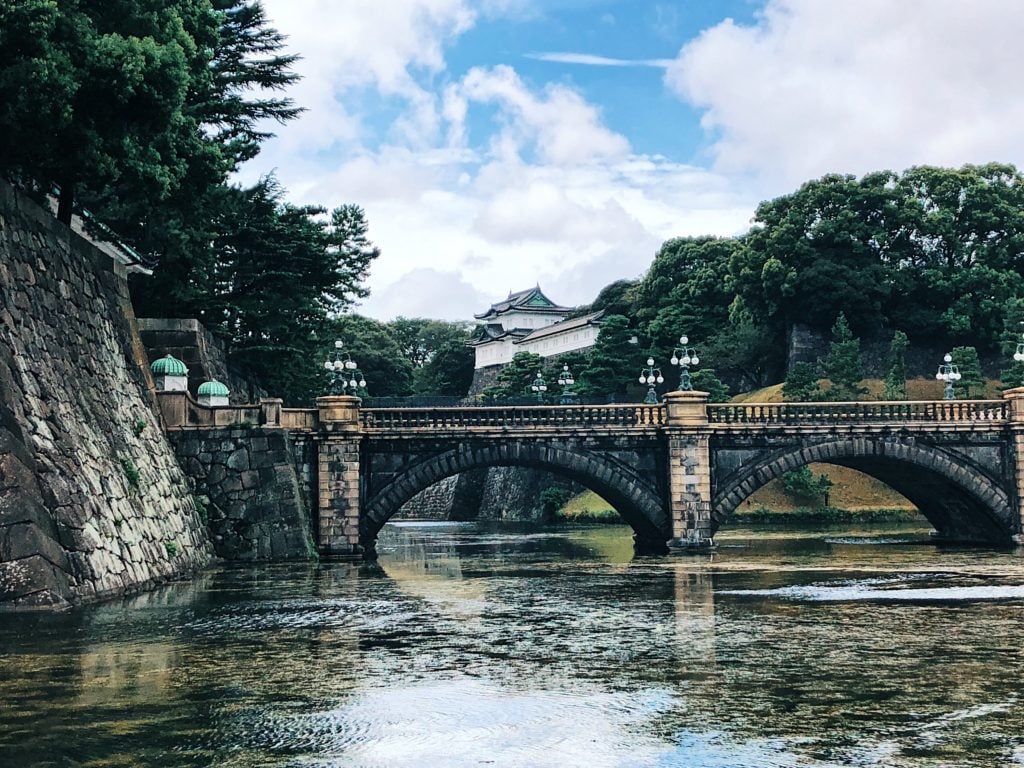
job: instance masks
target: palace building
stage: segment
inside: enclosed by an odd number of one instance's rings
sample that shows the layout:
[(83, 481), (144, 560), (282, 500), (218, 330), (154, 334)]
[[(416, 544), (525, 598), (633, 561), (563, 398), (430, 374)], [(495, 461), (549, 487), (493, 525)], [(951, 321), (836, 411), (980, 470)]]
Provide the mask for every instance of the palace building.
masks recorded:
[(479, 324), (475, 337), (467, 343), (475, 349), (475, 368), (480, 369), (508, 364), (516, 353), (524, 351), (548, 357), (593, 347), (598, 335), (602, 311), (567, 319), (574, 309), (553, 303), (538, 287), (509, 294), (506, 299), (492, 305), (486, 312), (474, 316)]

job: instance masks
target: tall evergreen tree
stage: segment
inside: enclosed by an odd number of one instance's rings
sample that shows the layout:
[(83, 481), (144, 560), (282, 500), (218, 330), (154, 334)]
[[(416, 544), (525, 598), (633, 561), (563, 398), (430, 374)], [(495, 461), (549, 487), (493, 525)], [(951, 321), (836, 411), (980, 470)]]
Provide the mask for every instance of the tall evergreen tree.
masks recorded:
[(822, 399), (822, 393), (818, 383), (818, 376), (815, 366), (806, 362), (798, 362), (791, 366), (785, 382), (782, 388), (783, 399), (790, 402), (812, 402)]
[(979, 358), (976, 348), (972, 346), (959, 346), (953, 348), (951, 353), (953, 362), (957, 367), (961, 377), (959, 381), (954, 382), (954, 389), (960, 397), (967, 399), (980, 396), (984, 392), (986, 381), (982, 372)]
[(896, 330), (890, 345), (887, 362), (887, 372), (884, 384), (883, 399), (888, 400), (907, 400), (905, 353), (909, 343), (906, 335), (902, 331)]
[(1000, 375), (1003, 389), (1009, 389), (1024, 386), (1024, 362), (1014, 360), (1014, 355), (1018, 349), (1018, 345), (1024, 342), (1024, 296), (1010, 300), (1005, 307), (1004, 313), (1003, 330), (1001, 336), (1001, 355), (1003, 366)]
[(729, 392), (728, 388), (715, 374), (714, 369), (703, 368), (693, 373), (691, 377), (691, 383), (694, 390), (707, 392), (709, 395), (708, 401), (712, 403), (720, 403), (729, 401)]
[(603, 317), (599, 334), (586, 367), (577, 376), (579, 394), (587, 396), (624, 395), (641, 365), (642, 357), (638, 352), (637, 346), (630, 342), (634, 335), (630, 328), (628, 319), (621, 315), (611, 315)]
[(523, 351), (515, 354), (509, 364), (498, 373), (496, 384), (484, 390), (484, 397), (494, 399), (501, 399), (525, 397), (532, 395), (531, 386), (543, 368), (544, 360), (539, 354)]
[(867, 391), (859, 385), (863, 377), (860, 347), (860, 340), (854, 337), (843, 313), (840, 313), (833, 326), (830, 350), (823, 363), (823, 370), (826, 376), (831, 382), (831, 386), (826, 395), (829, 400), (840, 401), (849, 401), (857, 399)]

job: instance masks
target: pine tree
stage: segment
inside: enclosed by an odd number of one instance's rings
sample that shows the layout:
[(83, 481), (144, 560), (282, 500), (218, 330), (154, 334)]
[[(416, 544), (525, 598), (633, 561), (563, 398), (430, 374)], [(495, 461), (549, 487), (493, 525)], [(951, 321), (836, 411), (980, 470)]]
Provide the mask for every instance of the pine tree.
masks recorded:
[[(516, 353), (508, 365), (498, 373), (496, 385), (486, 388), (483, 393), (484, 397), (490, 399), (505, 399), (529, 396), (533, 394), (531, 387), (543, 367), (543, 359), (540, 355), (524, 351)], [(546, 382), (549, 387), (551, 382)]]
[(641, 366), (642, 360), (636, 345), (630, 341), (634, 335), (630, 328), (628, 319), (621, 315), (608, 315), (602, 321), (598, 338), (591, 353), (589, 363), (578, 375), (579, 386), (576, 393), (586, 396), (620, 395), (625, 393)]
[(714, 369), (702, 369), (695, 372), (691, 375), (691, 383), (694, 390), (703, 391), (709, 394), (708, 402), (715, 403), (727, 402), (729, 399), (729, 392), (728, 388), (715, 374)]
[(961, 379), (953, 383), (957, 395), (965, 399), (971, 399), (972, 395), (977, 396), (983, 392), (986, 385), (985, 379), (981, 369), (979, 357), (974, 346), (960, 346), (952, 349), (952, 362), (957, 366)]
[(797, 362), (790, 369), (782, 389), (783, 399), (790, 402), (813, 402), (821, 399), (822, 393), (818, 383), (818, 377), (816, 369), (812, 364), (805, 362)]
[(839, 401), (850, 401), (858, 399), (867, 390), (859, 385), (863, 377), (860, 347), (860, 340), (853, 336), (844, 314), (840, 313), (832, 329), (832, 339), (829, 352), (823, 363), (824, 376), (831, 381), (831, 386), (826, 395), (828, 400)]
[(883, 398), (887, 400), (907, 400), (905, 353), (909, 343), (906, 334), (901, 331), (896, 330), (891, 342), (887, 360), (888, 370), (884, 383)]
[(1001, 371), (1002, 389), (1009, 389), (1024, 386), (1024, 361), (1017, 361), (1012, 357), (1017, 351), (1018, 345), (1024, 342), (1024, 299), (1018, 298), (1008, 302), (1004, 314), (1003, 331), (1001, 335), (1001, 350), (1004, 366)]

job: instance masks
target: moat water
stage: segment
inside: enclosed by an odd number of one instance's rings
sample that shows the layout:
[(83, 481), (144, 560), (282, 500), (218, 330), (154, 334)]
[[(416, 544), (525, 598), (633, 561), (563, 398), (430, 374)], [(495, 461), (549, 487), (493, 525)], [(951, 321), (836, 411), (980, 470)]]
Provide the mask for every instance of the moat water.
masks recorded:
[(628, 529), (510, 530), (459, 524), (408, 524), (386, 526), (377, 566), (342, 564), (223, 567), (144, 596), (63, 614), (0, 617), (0, 766), (212, 766), (507, 767), (1000, 766), (1024, 765), (1024, 552), (936, 547), (922, 530), (908, 528), (826, 531), (723, 530), (712, 556), (633, 559)]

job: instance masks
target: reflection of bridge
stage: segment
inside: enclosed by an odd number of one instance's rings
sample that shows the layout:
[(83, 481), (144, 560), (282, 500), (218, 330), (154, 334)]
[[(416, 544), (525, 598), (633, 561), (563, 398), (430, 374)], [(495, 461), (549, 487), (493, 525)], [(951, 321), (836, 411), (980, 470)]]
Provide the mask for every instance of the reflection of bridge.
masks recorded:
[(638, 545), (646, 551), (665, 551), (666, 542), (685, 548), (703, 548), (736, 507), (755, 490), (788, 471), (813, 461), (844, 465), (878, 478), (911, 500), (944, 538), (1008, 543), (1024, 533), (1020, 503), (1024, 489), (1024, 388), (995, 401), (708, 404), (703, 393), (673, 392), (662, 405), (634, 405), (361, 409), (355, 397), (321, 397), (317, 409), (281, 409), (278, 400), (256, 405), (205, 410), (180, 393), (166, 393), (162, 401), (167, 427), (227, 426), (248, 423), (289, 430), (306, 461), (320, 550), (337, 554), (371, 553), (378, 531), (401, 506), (419, 492), (446, 477), (475, 468), (510, 465), (542, 469), (574, 479), (607, 499), (633, 527)]

